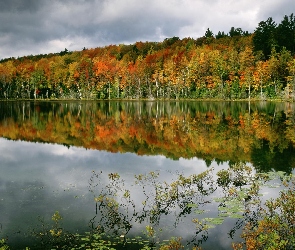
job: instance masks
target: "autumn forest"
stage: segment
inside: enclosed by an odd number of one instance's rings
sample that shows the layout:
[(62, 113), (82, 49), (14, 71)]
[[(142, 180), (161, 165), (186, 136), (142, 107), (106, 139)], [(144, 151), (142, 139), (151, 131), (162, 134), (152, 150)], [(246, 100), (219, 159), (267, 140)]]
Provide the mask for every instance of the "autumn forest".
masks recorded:
[(260, 22), (253, 33), (246, 32), (239, 28), (232, 27), (228, 34), (219, 31), (216, 35), (208, 28), (203, 37), (195, 39), (189, 38), (180, 39), (176, 37), (168, 38), (161, 42), (139, 42), (129, 45), (112, 45), (78, 51), (71, 51), (65, 50), (57, 53), (2, 59), (0, 63), (0, 99), (7, 99), (213, 99), (231, 100), (236, 99), (275, 99), (290, 100), (295, 99), (295, 19), (293, 13), (289, 16), (285, 16), (279, 24), (275, 23), (272, 18)]

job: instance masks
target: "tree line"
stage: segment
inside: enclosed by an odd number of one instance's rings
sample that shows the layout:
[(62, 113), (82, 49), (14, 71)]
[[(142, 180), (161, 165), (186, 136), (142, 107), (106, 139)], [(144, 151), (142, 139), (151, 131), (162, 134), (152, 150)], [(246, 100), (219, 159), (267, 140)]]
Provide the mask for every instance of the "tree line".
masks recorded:
[(244, 31), (240, 28), (232, 27), (228, 34), (219, 31), (216, 35), (208, 28), (204, 36), (196, 39), (190, 38), (179, 39), (179, 37), (166, 38), (161, 42), (138, 42), (128, 45), (112, 45), (90, 49), (84, 48), (80, 51), (70, 51), (66, 49), (60, 53), (4, 59), (0, 61), (0, 99), (7, 99), (149, 99), (193, 99), (212, 98), (229, 100), (234, 99), (269, 99), (274, 98), (288, 100), (295, 99), (295, 20), (293, 14), (284, 17), (280, 24), (276, 24), (271, 18), (261, 22), (252, 34)]

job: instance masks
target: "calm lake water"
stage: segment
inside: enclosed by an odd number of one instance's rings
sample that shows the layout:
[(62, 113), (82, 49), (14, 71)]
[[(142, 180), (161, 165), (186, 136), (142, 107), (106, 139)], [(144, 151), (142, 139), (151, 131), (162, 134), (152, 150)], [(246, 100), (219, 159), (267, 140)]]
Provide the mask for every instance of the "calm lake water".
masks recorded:
[[(295, 105), (290, 103), (209, 102), (140, 102), (136, 101), (90, 102), (51, 101), (45, 102), (31, 101), (1, 101), (0, 109), (0, 238), (7, 238), (12, 249), (19, 249), (40, 243), (40, 238), (32, 237), (52, 223), (51, 217), (57, 210), (63, 218), (61, 222), (63, 230), (73, 233), (83, 233), (100, 227), (109, 235), (125, 235), (130, 238), (143, 233), (147, 225), (153, 227), (159, 239), (168, 239), (172, 236), (181, 237), (188, 248), (201, 242), (202, 249), (230, 249), (232, 242), (241, 241), (240, 236), (243, 221), (239, 218), (226, 218), (222, 224), (210, 229), (204, 237), (196, 232), (196, 225), (191, 221), (195, 218), (216, 217), (218, 204), (211, 200), (222, 195), (221, 191), (209, 185), (212, 182), (204, 183), (205, 192), (195, 192), (190, 185), (190, 193), (185, 193), (186, 203), (165, 203), (152, 190), (172, 182), (181, 176), (197, 175), (211, 169), (213, 181), (217, 172), (242, 162), (254, 168), (257, 172), (280, 171), (294, 174), (295, 162)], [(112, 214), (102, 204), (102, 194), (113, 198), (119, 205), (119, 213)], [(279, 189), (263, 188), (264, 199), (277, 196)], [(112, 200), (108, 200), (107, 206), (111, 206)], [(185, 210), (181, 204), (186, 204)]]

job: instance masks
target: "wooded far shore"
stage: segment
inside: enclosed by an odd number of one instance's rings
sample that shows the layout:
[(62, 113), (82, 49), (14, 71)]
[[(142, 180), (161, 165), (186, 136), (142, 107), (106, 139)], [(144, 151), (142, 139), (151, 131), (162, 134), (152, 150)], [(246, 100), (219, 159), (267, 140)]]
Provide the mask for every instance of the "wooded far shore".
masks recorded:
[(195, 39), (174, 37), (165, 39), (161, 42), (138, 42), (128, 45), (121, 44), (89, 49), (84, 48), (80, 51), (70, 51), (66, 49), (58, 53), (35, 55), (16, 58), (8, 58), (0, 60), (0, 99), (149, 99), (219, 99), (226, 100), (249, 99), (277, 99), (291, 101), (295, 100), (295, 19), (293, 14), (283, 17), (281, 23), (276, 24), (271, 17), (265, 21), (261, 21), (253, 33), (246, 32), (239, 28), (232, 27), (228, 34), (219, 31), (216, 35), (208, 28), (203, 37)]

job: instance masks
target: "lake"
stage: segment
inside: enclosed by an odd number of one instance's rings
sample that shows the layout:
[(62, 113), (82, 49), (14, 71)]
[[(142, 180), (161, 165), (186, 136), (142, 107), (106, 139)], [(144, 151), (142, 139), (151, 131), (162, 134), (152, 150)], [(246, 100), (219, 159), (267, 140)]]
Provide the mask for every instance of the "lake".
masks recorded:
[[(242, 241), (240, 235), (245, 224), (245, 210), (240, 207), (220, 219), (221, 205), (220, 198), (225, 197), (226, 185), (218, 179), (218, 172), (246, 165), (252, 169), (245, 178), (256, 172), (279, 172), (294, 173), (295, 163), (295, 103), (253, 102), (137, 101), (0, 101), (0, 239), (6, 239), (11, 249), (25, 249), (26, 245), (33, 249), (51, 249), (50, 244), (63, 233), (63, 240), (71, 241), (73, 235), (96, 231), (119, 241), (135, 240), (137, 236), (156, 245), (158, 241), (165, 241), (173, 237), (181, 237), (181, 241), (189, 250), (194, 246), (200, 246), (204, 249), (230, 249), (232, 242)], [(277, 180), (272, 180), (271, 185), (261, 186), (262, 201), (277, 196), (282, 188)], [(202, 220), (208, 222), (209, 227), (201, 230), (197, 223)], [(123, 246), (122, 242), (117, 244), (118, 249)], [(135, 243), (134, 249), (139, 249)], [(220, 220), (213, 220), (217, 216)]]

